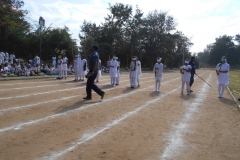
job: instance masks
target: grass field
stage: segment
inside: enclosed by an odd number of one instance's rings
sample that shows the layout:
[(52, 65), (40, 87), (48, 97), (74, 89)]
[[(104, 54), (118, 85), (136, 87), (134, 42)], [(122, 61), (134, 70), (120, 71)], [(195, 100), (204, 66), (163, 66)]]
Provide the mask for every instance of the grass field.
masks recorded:
[(237, 99), (240, 97), (240, 72), (238, 71), (230, 71), (229, 78), (230, 81), (229, 88), (233, 94)]

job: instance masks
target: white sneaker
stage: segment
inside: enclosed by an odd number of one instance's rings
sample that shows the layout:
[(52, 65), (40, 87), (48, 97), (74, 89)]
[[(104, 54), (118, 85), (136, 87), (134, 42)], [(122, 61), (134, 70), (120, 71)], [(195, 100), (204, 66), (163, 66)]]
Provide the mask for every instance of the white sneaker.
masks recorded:
[(154, 91), (157, 92), (156, 88)]

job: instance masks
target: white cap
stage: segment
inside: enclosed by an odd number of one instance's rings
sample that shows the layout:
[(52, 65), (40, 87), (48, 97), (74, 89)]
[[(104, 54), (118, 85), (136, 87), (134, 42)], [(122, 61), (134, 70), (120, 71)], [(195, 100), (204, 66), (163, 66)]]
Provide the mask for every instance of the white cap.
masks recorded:
[(188, 65), (189, 61), (187, 60), (185, 60), (185, 65), (187, 63)]
[(158, 57), (157, 60), (157, 62), (161, 62), (161, 59), (163, 58)]
[(137, 58), (138, 57), (134, 56), (133, 55), (132, 60), (136, 60)]
[(118, 58), (115, 56), (113, 56), (113, 59), (116, 60)]

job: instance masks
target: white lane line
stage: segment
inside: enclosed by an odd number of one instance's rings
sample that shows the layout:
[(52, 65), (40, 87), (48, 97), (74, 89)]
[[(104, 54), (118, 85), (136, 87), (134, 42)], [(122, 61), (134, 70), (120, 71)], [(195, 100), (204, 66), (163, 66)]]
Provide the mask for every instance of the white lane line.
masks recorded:
[[(57, 84), (43, 85), (26, 87), (14, 88), (0, 89), (0, 93), (2, 91), (6, 91), (11, 90), (9, 91), (15, 90), (28, 89), (35, 88), (48, 87), (57, 86), (70, 85), (77, 84), (75, 83), (59, 83)], [(105, 81), (110, 79), (101, 79), (101, 81)], [(54, 81), (56, 82), (59, 80)]]
[[(4, 100), (16, 98), (22, 98), (32, 96), (36, 96), (40, 95), (53, 93), (66, 91), (75, 90), (87, 87), (85, 86), (81, 86), (83, 87), (77, 87), (65, 89), (57, 90), (48, 91), (44, 92), (35, 93), (23, 95), (18, 96), (4, 97), (0, 97), (0, 100)], [(146, 78), (141, 78), (141, 80), (144, 79), (153, 78), (151, 77), (144, 77)], [(119, 81), (122, 83), (123, 82), (129, 81), (130, 80), (126, 80), (122, 81), (123, 80)], [(104, 84), (99, 84), (99, 86), (104, 85), (106, 85), (110, 83), (106, 83)], [(174, 75), (170, 76), (168, 77), (171, 77), (176, 76)]]
[[(38, 120), (33, 120), (19, 124), (16, 124), (9, 127), (2, 128), (1, 127), (0, 132), (3, 132), (11, 130), (18, 130), (25, 126), (29, 126), (35, 124), (37, 124), (41, 122), (46, 121), (50, 119), (53, 119), (62, 116), (68, 115), (70, 113), (83, 110), (86, 109), (96, 106), (98, 106), (100, 104), (111, 101), (125, 97), (126, 97), (137, 92), (142, 91), (153, 87), (155, 86), (148, 86), (150, 87), (139, 89), (138, 89), (129, 93), (125, 94), (121, 94), (118, 96), (113, 97), (108, 99), (103, 99), (105, 100), (96, 103), (84, 106), (82, 106), (79, 108), (65, 112), (66, 113), (60, 113), (45, 117), (46, 118), (36, 119)], [(161, 84), (169, 83), (178, 79), (180, 79), (181, 78), (176, 78), (169, 81), (168, 81)]]
[[(189, 127), (189, 123), (193, 118), (194, 114), (198, 111), (198, 107), (201, 105), (208, 95), (206, 93), (207, 91), (210, 87), (205, 83), (204, 83), (199, 93), (197, 93), (197, 97), (195, 98), (193, 103), (189, 104), (190, 103), (186, 104), (187, 106), (185, 113), (183, 117), (180, 121), (180, 123), (175, 126), (173, 126), (173, 131), (168, 134), (170, 136), (166, 137), (168, 138), (167, 142), (168, 141), (167, 145), (164, 150), (162, 156), (161, 154), (160, 159), (166, 160), (173, 159), (178, 155), (180, 154), (181, 150), (184, 146), (185, 145), (183, 135), (188, 131)], [(208, 81), (211, 79), (212, 75), (212, 73), (211, 73), (207, 80)]]
[(94, 138), (103, 132), (109, 129), (115, 125), (116, 125), (127, 118), (128, 118), (136, 114), (141, 110), (148, 107), (150, 105), (156, 102), (169, 95), (178, 90), (179, 90), (180, 87), (179, 87), (172, 90), (165, 94), (159, 95), (161, 96), (153, 100), (149, 101), (143, 105), (137, 108), (132, 111), (125, 114), (118, 119), (114, 120), (106, 125), (101, 129), (94, 133), (91, 132), (85, 133), (83, 135), (77, 142), (76, 144), (68, 148), (61, 151), (56, 152), (52, 153), (48, 156), (46, 156), (42, 159), (46, 159), (53, 160), (58, 159), (65, 154), (73, 150), (82, 144)]
[[(41, 83), (50, 83), (55, 82), (60, 80), (56, 80), (57, 76), (55, 77), (51, 77), (55, 79), (54, 80), (50, 80), (46, 81), (42, 80), (41, 82), (39, 79), (36, 79), (40, 81), (36, 82), (19, 83), (14, 83), (4, 84), (0, 84), (0, 86), (8, 86), (17, 85), (26, 84)], [(128, 76), (124, 74), (125, 75), (121, 75), (121, 77), (124, 76)], [(69, 77), (68, 77), (69, 80), (71, 78)], [(72, 78), (74, 79), (74, 77), (70, 77)], [(28, 79), (23, 79), (26, 80)], [(104, 73), (103, 75), (105, 75)], [(51, 79), (50, 77), (49, 79)]]
[[(78, 95), (76, 95), (74, 96), (65, 97), (61, 98), (52, 100), (39, 102), (37, 103), (25, 105), (13, 107), (4, 109), (1, 109), (0, 112), (4, 112), (12, 110), (22, 109), (24, 108), (36, 106), (44, 104), (46, 104), (54, 102), (58, 102), (67, 100), (72, 99), (80, 96)], [(125, 86), (118, 87), (114, 87), (109, 89), (105, 89), (104, 91), (107, 91), (111, 90), (126, 87), (130, 85), (123, 85)], [(146, 82), (142, 82), (140, 83), (144, 83)], [(149, 81), (150, 80), (146, 81), (149, 82)], [(94, 91), (93, 93), (95, 93)]]

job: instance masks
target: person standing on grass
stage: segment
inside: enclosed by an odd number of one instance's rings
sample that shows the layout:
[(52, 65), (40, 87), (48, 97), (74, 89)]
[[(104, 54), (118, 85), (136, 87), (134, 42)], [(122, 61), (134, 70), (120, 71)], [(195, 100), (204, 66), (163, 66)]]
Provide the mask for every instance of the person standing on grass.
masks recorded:
[(98, 50), (98, 46), (97, 45), (93, 45), (91, 49), (90, 50), (91, 54), (88, 61), (89, 65), (89, 71), (87, 77), (88, 77), (87, 82), (86, 90), (87, 96), (82, 99), (89, 100), (93, 99), (92, 98), (92, 89), (99, 95), (101, 96), (101, 99), (103, 99), (105, 94), (106, 93), (102, 91), (102, 90), (98, 88), (98, 86), (94, 84), (94, 82), (96, 78), (98, 73), (98, 69), (99, 57), (97, 50)]
[(217, 76), (218, 92), (218, 98), (223, 98), (224, 93), (226, 85), (230, 84), (229, 83), (229, 77), (228, 73), (230, 69), (230, 65), (227, 62), (227, 60), (225, 56), (224, 55), (221, 59), (221, 63), (217, 64), (216, 69)]
[[(190, 87), (191, 88), (194, 82), (195, 66), (195, 57), (191, 57), (191, 62), (190, 60), (189, 64), (192, 68), (191, 71), (190, 84), (189, 82)], [(190, 92), (193, 92), (191, 89), (190, 90)]]
[(182, 75), (182, 87), (181, 94), (183, 94), (183, 92), (185, 84), (186, 84), (187, 90), (187, 95), (191, 94), (190, 93), (190, 85), (189, 85), (191, 73), (191, 69), (192, 69), (190, 65), (189, 64), (188, 66), (189, 62), (188, 60), (185, 60), (185, 64), (180, 68), (180, 72)]
[(162, 79), (163, 65), (161, 62), (161, 59), (163, 58), (158, 57), (157, 60), (157, 62), (154, 66), (153, 72), (155, 73), (156, 86), (155, 91), (156, 93), (156, 91), (159, 92), (160, 91), (161, 81)]

